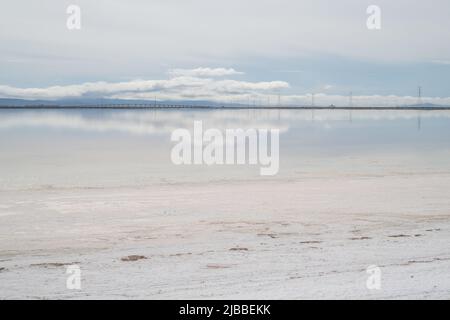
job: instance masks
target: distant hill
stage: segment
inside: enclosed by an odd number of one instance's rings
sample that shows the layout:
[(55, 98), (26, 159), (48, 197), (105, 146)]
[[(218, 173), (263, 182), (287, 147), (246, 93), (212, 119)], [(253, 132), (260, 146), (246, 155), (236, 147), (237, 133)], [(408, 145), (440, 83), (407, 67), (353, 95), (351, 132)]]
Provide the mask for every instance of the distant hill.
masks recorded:
[[(34, 100), (16, 99), (0, 98), (0, 106), (26, 107), (29, 106), (77, 106), (91, 105), (112, 104), (153, 104), (156, 102), (153, 100), (142, 100), (120, 99), (92, 99), (88, 98), (76, 99), (47, 100)], [(172, 104), (195, 105), (216, 106), (221, 105), (215, 102), (205, 101), (169, 101), (171, 100), (159, 101), (158, 99), (157, 103), (162, 104)]]

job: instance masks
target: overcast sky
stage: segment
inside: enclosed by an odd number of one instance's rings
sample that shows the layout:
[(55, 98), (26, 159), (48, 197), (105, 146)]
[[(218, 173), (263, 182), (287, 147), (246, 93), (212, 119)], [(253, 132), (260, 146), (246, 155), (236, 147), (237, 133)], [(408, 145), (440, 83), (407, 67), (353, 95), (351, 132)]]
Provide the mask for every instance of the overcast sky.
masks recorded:
[[(364, 99), (373, 95), (397, 99), (413, 99), (420, 84), (425, 96), (436, 99), (450, 97), (450, 0), (343, 0), (339, 1), (309, 0), (305, 1), (269, 0), (191, 0), (175, 1), (75, 0), (71, 1), (51, 0), (32, 1), (17, 0), (0, 3), (0, 97), (50, 98), (93, 96), (140, 98), (213, 99), (267, 99), (279, 93), (288, 99), (302, 99), (313, 92), (319, 96), (347, 96), (350, 91)], [(366, 25), (368, 5), (377, 4), (381, 9), (381, 30), (369, 30)], [(67, 6), (75, 4), (81, 8), (81, 30), (67, 30)]]

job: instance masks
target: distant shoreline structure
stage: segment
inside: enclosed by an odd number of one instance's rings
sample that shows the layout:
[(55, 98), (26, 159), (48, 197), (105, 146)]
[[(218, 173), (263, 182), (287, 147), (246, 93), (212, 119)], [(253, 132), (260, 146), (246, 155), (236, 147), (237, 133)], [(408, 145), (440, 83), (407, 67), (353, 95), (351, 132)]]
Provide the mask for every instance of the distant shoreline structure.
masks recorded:
[(38, 110), (45, 110), (49, 109), (53, 110), (72, 109), (106, 109), (135, 110), (158, 109), (191, 109), (214, 110), (401, 110), (421, 110), (425, 111), (450, 110), (450, 106), (430, 105), (418, 105), (396, 106), (364, 107), (360, 106), (336, 106), (332, 105), (328, 106), (246, 106), (236, 105), (232, 106), (222, 105), (211, 105), (179, 104), (169, 104), (163, 103), (152, 104), (106, 104), (82, 105), (84, 104), (76, 105), (0, 105), (0, 109), (15, 109)]

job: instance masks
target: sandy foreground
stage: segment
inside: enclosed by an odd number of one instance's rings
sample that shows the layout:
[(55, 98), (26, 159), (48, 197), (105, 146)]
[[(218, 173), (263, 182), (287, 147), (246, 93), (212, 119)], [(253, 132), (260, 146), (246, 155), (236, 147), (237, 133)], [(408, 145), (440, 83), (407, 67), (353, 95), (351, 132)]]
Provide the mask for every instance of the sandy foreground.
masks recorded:
[[(140, 188), (77, 189), (47, 189), (0, 192), (0, 298), (55, 299), (101, 298), (200, 299), (239, 299), (243, 298), (272, 299), (353, 298), (357, 299), (450, 298), (450, 173), (419, 173), (364, 176), (348, 175), (290, 180), (226, 182), (153, 185)], [(82, 290), (67, 290), (66, 285), (66, 266), (78, 264), (82, 271)], [(382, 271), (380, 291), (366, 288), (367, 269), (371, 265), (377, 265)], [(136, 261), (126, 261), (132, 255), (141, 256)]]

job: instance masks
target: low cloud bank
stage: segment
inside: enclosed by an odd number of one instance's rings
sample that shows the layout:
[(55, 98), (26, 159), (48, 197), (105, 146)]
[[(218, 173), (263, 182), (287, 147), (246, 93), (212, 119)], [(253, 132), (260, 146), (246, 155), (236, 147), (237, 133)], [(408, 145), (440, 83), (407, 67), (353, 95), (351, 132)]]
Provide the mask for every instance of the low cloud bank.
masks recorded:
[[(5, 85), (0, 85), (0, 98), (52, 100), (82, 98), (128, 99), (169, 100), (179, 101), (184, 100), (197, 101), (201, 100), (230, 105), (272, 106), (277, 105), (312, 105), (312, 94), (297, 95), (284, 93), (290, 86), (286, 81), (270, 81), (254, 82), (231, 79), (225, 77), (244, 74), (242, 72), (224, 68), (197, 68), (195, 69), (173, 69), (169, 71), (170, 79), (152, 80), (136, 80), (124, 82), (88, 82), (74, 85), (54, 86), (43, 88), (22, 88)], [(352, 99), (352, 105), (363, 106), (393, 106), (414, 104), (418, 102), (417, 97), (407, 96), (382, 96), (378, 95), (364, 96), (354, 95)], [(346, 96), (321, 93), (315, 93), (314, 100), (316, 105), (328, 105), (345, 106), (350, 105), (350, 98)], [(450, 105), (450, 97), (423, 97), (421, 102), (444, 105)]]

